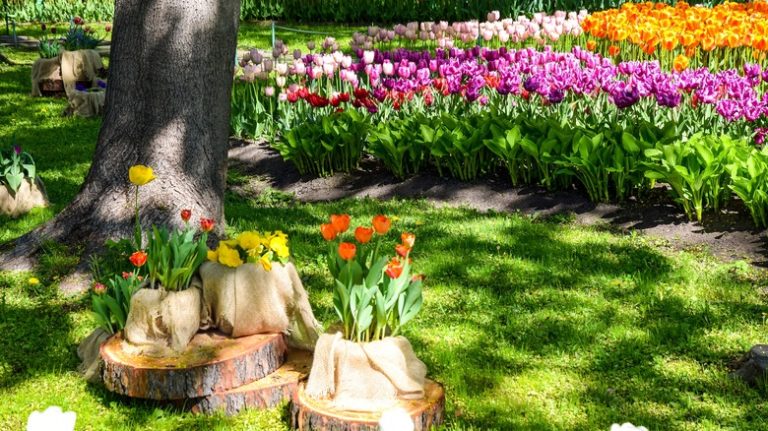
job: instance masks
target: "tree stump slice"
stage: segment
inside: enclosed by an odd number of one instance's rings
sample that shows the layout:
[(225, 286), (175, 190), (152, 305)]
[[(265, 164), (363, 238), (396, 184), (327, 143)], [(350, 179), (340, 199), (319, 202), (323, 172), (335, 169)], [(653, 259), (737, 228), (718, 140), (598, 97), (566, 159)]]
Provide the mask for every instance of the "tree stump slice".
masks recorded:
[(205, 397), (185, 400), (183, 408), (194, 413), (209, 414), (220, 411), (228, 415), (234, 415), (247, 408), (263, 409), (272, 408), (286, 401), (291, 401), (298, 389), (299, 382), (307, 378), (312, 362), (312, 354), (306, 351), (290, 350), (285, 364), (272, 374), (254, 382), (228, 391), (215, 393)]
[[(318, 400), (307, 397), (304, 392), (304, 383), (300, 384), (292, 406), (292, 428), (301, 431), (379, 431), (378, 423), (383, 411), (371, 412), (356, 412), (344, 411), (334, 408), (330, 400)], [(420, 400), (401, 400), (393, 407), (400, 407), (407, 411), (413, 420), (415, 431), (427, 431), (442, 424), (445, 400), (444, 388), (438, 383), (428, 379), (425, 386), (425, 397)]]
[(209, 331), (196, 334), (184, 352), (174, 357), (159, 358), (129, 354), (124, 349), (124, 342), (121, 334), (116, 334), (101, 346), (100, 352), (104, 363), (103, 379), (108, 390), (129, 397), (159, 400), (176, 400), (205, 397), (215, 393), (224, 392), (254, 382), (276, 371), (285, 361), (287, 348), (282, 334), (261, 334), (233, 339), (218, 332)]

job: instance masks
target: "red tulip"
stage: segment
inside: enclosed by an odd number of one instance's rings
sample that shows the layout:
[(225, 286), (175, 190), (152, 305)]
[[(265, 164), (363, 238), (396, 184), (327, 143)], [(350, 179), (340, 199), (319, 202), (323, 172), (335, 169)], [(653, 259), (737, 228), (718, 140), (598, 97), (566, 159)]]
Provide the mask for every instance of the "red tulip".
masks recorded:
[(184, 222), (188, 222), (190, 220), (192, 213), (193, 212), (189, 209), (183, 209), (180, 214), (181, 217)]
[(215, 222), (213, 219), (201, 218), (200, 221), (200, 226), (202, 231), (204, 232), (208, 232), (212, 231), (215, 224)]
[(395, 248), (397, 254), (403, 257), (406, 257), (410, 251), (410, 247), (407, 246), (402, 244), (398, 244)]
[(103, 284), (98, 282), (94, 284), (93, 289), (94, 293), (98, 295), (101, 295), (105, 293), (106, 291), (106, 286)]
[(147, 259), (147, 254), (143, 251), (135, 251), (129, 258), (130, 262), (136, 267), (140, 267), (144, 265), (146, 263)]

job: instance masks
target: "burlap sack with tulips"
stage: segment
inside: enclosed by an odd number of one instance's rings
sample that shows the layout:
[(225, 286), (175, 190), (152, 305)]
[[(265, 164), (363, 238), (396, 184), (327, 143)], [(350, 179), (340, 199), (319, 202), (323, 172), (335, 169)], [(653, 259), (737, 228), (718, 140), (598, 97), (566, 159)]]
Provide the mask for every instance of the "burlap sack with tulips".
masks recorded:
[(44, 187), (41, 181), (37, 178), (34, 180), (24, 179), (16, 192), (11, 191), (7, 185), (0, 184), (0, 214), (6, 215), (12, 217), (17, 217), (24, 214), (37, 207), (43, 207), (47, 206), (48, 202)]
[(360, 226), (354, 230), (354, 241), (344, 239), (350, 226), (350, 216), (341, 214), (330, 216), (330, 223), (321, 225), (321, 234), (327, 242), (339, 241), (337, 246), (331, 244), (331, 253), (327, 260), (329, 271), (334, 279), (333, 305), (340, 319), (341, 332), (321, 335), (316, 347), (313, 362), (306, 388), (307, 396), (318, 399), (328, 399), (336, 408), (352, 411), (380, 411), (391, 407), (400, 400), (420, 399), (424, 397), (427, 368), (416, 356), (409, 341), (398, 334), (402, 327), (416, 316), (422, 305), (421, 276), (411, 276), (411, 251), (415, 243), (415, 234), (402, 232), (401, 243), (394, 246), (395, 257), (391, 255), (386, 236), (390, 228), (390, 219), (380, 214), (373, 218), (372, 227)]
[(409, 341), (403, 337), (386, 337), (380, 340), (364, 343), (359, 343), (343, 339), (341, 333), (322, 335), (316, 345), (312, 366), (305, 391), (308, 396), (319, 399), (331, 399), (335, 408), (350, 411), (379, 411), (392, 407), (400, 399), (423, 399), (427, 370), (426, 365), (417, 358)]
[(137, 291), (131, 299), (131, 305), (124, 330), (125, 344), (125, 351), (132, 354), (159, 357), (171, 356), (183, 352), (200, 327), (200, 313), (202, 301), (200, 282), (196, 280), (189, 289), (178, 291), (168, 291), (164, 289), (156, 289), (144, 288)]
[(48, 80), (54, 81), (62, 79), (61, 68), (61, 59), (59, 55), (58, 57), (48, 59), (42, 58), (37, 59), (32, 65), (31, 78), (31, 97), (39, 97), (43, 95), (40, 90), (40, 86), (43, 81)]
[(103, 113), (106, 91), (76, 91), (68, 97), (68, 107), (65, 115), (74, 115), (87, 118), (95, 116), (99, 116)]
[(76, 87), (77, 82), (89, 82), (91, 87), (98, 77), (99, 73), (104, 67), (101, 57), (96, 50), (78, 50), (76, 51), (64, 51), (60, 54), (61, 68), (61, 79), (63, 80), (65, 91), (68, 97), (72, 97), (77, 92)]
[(317, 340), (319, 324), (313, 314), (305, 289), (293, 264), (287, 261), (289, 254), (286, 236), (281, 232), (262, 234), (255, 232), (243, 232), (234, 240), (222, 241), (216, 250), (209, 252), (209, 261), (203, 264), (200, 269), (203, 289), (202, 328), (214, 327), (233, 337), (239, 337), (263, 333), (286, 333), (289, 345), (312, 351)]

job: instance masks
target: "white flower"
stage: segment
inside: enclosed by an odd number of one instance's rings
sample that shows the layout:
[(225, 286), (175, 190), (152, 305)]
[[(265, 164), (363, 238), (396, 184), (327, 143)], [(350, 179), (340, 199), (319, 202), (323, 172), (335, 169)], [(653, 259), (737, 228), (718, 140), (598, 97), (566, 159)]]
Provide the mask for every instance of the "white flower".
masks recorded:
[(620, 425), (615, 423), (611, 426), (610, 431), (648, 431), (647, 427), (641, 426), (635, 426), (632, 424), (627, 422), (627, 423), (622, 424)]
[(72, 412), (63, 412), (61, 408), (57, 406), (52, 406), (47, 408), (44, 412), (33, 411), (28, 418), (26, 430), (29, 431), (73, 431), (75, 426), (76, 418), (76, 413)]
[(379, 421), (379, 431), (414, 431), (414, 423), (408, 412), (401, 408), (395, 408), (385, 411), (382, 415)]

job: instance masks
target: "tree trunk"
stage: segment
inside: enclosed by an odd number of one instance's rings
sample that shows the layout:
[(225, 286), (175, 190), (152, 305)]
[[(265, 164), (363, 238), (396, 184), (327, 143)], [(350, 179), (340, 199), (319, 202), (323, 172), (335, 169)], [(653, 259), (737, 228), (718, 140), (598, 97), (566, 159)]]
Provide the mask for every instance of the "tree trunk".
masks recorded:
[(90, 170), (80, 191), (71, 204), (51, 221), (18, 239), (10, 250), (0, 256), (0, 269), (25, 269), (30, 267), (42, 240), (85, 245), (85, 256), (103, 246), (105, 239), (130, 235), (135, 208), (135, 187), (128, 180), (128, 168), (136, 163), (153, 167), (157, 179), (140, 188), (141, 219), (145, 229), (152, 225), (181, 226), (180, 209), (191, 208), (195, 222), (201, 217), (214, 218), (219, 226), (224, 224), (223, 197), (225, 188), (231, 90), (239, 19), (240, 2), (236, 0), (116, 0), (109, 79), (104, 118)]

